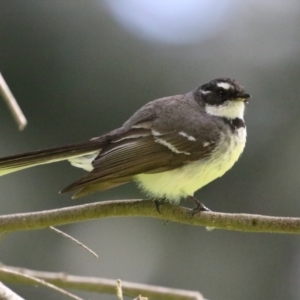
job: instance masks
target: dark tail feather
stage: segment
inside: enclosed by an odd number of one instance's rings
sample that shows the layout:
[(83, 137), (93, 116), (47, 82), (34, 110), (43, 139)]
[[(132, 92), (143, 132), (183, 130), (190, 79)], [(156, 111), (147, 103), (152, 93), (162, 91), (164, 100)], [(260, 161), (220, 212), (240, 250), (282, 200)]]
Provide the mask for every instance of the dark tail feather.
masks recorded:
[(17, 155), (6, 157), (0, 158), (0, 176), (1, 176), (17, 171), (27, 168), (35, 166), (69, 159), (70, 158), (102, 150), (101, 149), (105, 143), (105, 138), (103, 137), (83, 143), (81, 143), (59, 147), (52, 148), (34, 151)]
[(63, 189), (60, 193), (75, 191), (75, 193), (72, 197), (72, 199), (76, 199), (90, 194), (92, 193), (101, 191), (113, 188), (127, 183), (131, 181), (132, 181), (132, 177), (121, 177), (123, 178), (118, 178), (108, 181), (106, 181), (98, 183), (83, 187), (79, 185), (77, 185), (77, 181)]

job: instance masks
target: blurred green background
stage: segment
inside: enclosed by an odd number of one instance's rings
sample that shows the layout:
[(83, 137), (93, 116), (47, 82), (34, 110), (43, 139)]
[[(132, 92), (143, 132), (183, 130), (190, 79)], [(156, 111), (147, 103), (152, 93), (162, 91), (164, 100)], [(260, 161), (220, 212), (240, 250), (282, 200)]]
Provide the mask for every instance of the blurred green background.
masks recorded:
[[(147, 102), (156, 98), (188, 92), (200, 84), (221, 76), (236, 78), (252, 95), (246, 114), (248, 137), (246, 149), (240, 160), (228, 174), (197, 192), (196, 196), (214, 211), (291, 216), (300, 216), (299, 182), (300, 178), (300, 2), (295, 0), (244, 1), (148, 0), (26, 0), (0, 0), (0, 69), (30, 122), (24, 132), (19, 132), (4, 102), (0, 100), (1, 156), (87, 140), (120, 126), (134, 111)], [(0, 259), (4, 264), (48, 271), (60, 271), (80, 275), (96, 276), (183, 289), (200, 290), (208, 300), (300, 299), (300, 241), (298, 236), (273, 234), (253, 234), (215, 230), (208, 233), (204, 228), (181, 225), (143, 218), (114, 218), (61, 227), (100, 254), (98, 260), (69, 241), (48, 230), (12, 233), (0, 243)], [(94, 195), (74, 202), (69, 194), (59, 196), (58, 191), (84, 174), (83, 170), (75, 169), (65, 162), (31, 169), (0, 178), (1, 214), (36, 211), (108, 199), (130, 199), (143, 197), (133, 184)], [(60, 295), (42, 288), (10, 286), (27, 299), (63, 299)], [(99, 299), (99, 295), (78, 293), (87, 299)], [(100, 299), (116, 299), (116, 297), (101, 295)]]

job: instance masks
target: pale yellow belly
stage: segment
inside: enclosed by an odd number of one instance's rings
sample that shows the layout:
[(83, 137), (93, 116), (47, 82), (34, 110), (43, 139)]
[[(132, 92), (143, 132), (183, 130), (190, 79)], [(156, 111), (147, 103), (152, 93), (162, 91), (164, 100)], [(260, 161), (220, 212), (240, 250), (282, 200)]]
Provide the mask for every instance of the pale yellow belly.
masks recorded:
[(151, 174), (140, 174), (135, 176), (135, 179), (140, 188), (152, 199), (160, 199), (165, 198), (175, 204), (179, 203), (180, 199), (190, 195), (192, 196), (196, 191), (210, 182), (221, 176), (233, 166), (243, 151), (246, 139), (246, 133), (245, 128), (241, 128), (236, 136), (231, 139), (226, 141), (224, 136), (224, 142), (221, 142), (219, 147), (217, 148), (209, 159), (191, 163), (183, 167), (170, 171)]

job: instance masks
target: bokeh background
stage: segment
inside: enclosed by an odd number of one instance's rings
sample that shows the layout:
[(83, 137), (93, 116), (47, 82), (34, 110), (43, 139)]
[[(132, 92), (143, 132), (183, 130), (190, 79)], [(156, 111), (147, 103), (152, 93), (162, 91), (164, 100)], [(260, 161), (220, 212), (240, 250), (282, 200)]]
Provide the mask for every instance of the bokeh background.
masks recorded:
[[(296, 0), (256, 0), (250, 1), (228, 0), (93, 0), (0, 0), (0, 70), (27, 116), (29, 124), (24, 132), (19, 132), (4, 102), (0, 100), (1, 156), (53, 146), (83, 141), (102, 134), (119, 126), (138, 108), (152, 99), (186, 92), (211, 79), (223, 76), (236, 78), (253, 96), (247, 108), (248, 141), (246, 149), (241, 159), (229, 173), (199, 191), (196, 196), (213, 210), (287, 216), (300, 216), (300, 58), (300, 2)], [(255, 234), (215, 230), (210, 233), (203, 228), (170, 223), (166, 225), (160, 220), (142, 218), (113, 218), (61, 227), (100, 254), (97, 260), (69, 241), (48, 230), (12, 233), (0, 242), (0, 259), (4, 264), (48, 271), (62, 271), (73, 274), (103, 277), (191, 290), (200, 290), (208, 300), (286, 299), (295, 300), (300, 298), (300, 236), (272, 234)], [(57, 191), (84, 174), (83, 170), (75, 169), (64, 163), (42, 166), (0, 178), (1, 214), (36, 211), (110, 199), (143, 198), (133, 184), (96, 194), (75, 202), (68, 195), (58, 195)], [(55, 293), (39, 287), (10, 286), (27, 299), (64, 299)], [(99, 299), (99, 295), (78, 293), (87, 299)], [(116, 297), (102, 295), (100, 299), (116, 299)]]

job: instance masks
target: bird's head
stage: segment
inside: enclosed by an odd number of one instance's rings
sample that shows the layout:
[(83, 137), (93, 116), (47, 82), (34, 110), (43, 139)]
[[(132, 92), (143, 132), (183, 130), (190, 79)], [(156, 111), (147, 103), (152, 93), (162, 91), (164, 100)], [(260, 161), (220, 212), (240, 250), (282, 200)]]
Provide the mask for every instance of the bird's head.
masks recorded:
[(236, 80), (228, 78), (218, 78), (200, 86), (198, 90), (198, 93), (204, 103), (206, 112), (211, 115), (219, 116), (230, 119), (240, 118), (243, 119), (245, 104), (251, 96), (245, 91), (244, 87), (239, 84)]

